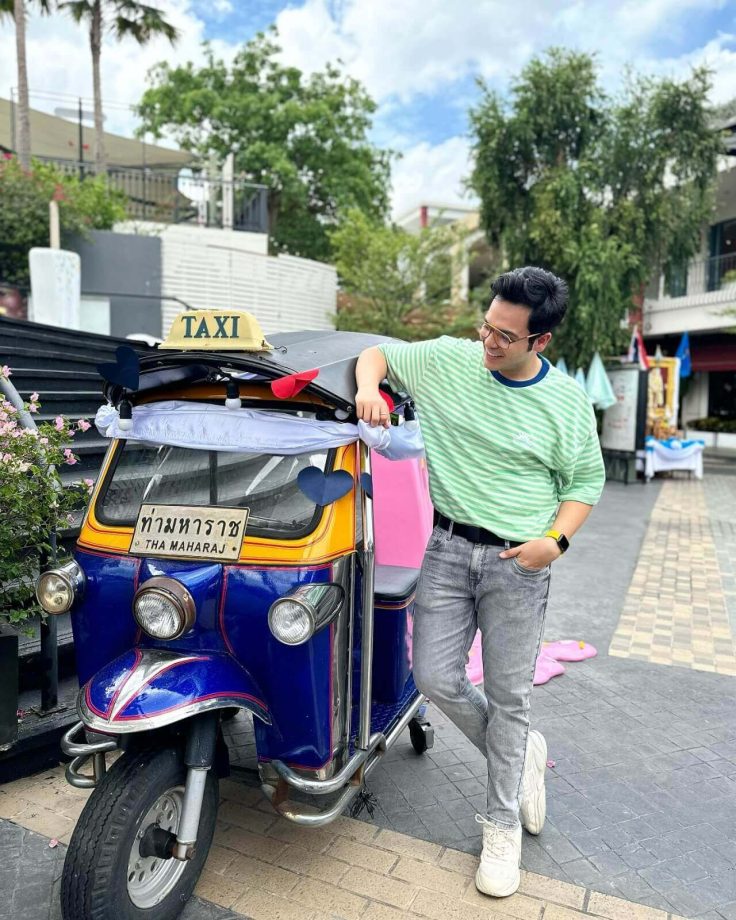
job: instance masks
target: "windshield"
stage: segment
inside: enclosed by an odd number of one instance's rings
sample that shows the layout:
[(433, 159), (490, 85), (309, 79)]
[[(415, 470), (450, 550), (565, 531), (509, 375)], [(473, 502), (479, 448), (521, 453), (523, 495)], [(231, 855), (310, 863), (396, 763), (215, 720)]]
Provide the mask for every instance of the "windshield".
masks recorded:
[(296, 480), (299, 471), (311, 465), (324, 471), (331, 466), (333, 450), (288, 456), (201, 450), (128, 441), (118, 444), (116, 455), (97, 503), (96, 514), (102, 523), (118, 526), (134, 526), (142, 503), (249, 508), (247, 532), (255, 535), (296, 539), (312, 531), (319, 519), (320, 509), (298, 487)]

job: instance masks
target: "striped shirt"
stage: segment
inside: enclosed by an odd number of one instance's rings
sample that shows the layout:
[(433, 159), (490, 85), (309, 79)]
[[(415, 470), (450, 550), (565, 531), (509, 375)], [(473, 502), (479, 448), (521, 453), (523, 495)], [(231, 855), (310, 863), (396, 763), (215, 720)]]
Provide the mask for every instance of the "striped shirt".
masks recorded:
[(544, 357), (538, 375), (528, 381), (514, 381), (484, 367), (482, 343), (445, 336), (417, 343), (392, 343), (378, 346), (387, 361), (389, 383), (396, 390), (408, 392), (414, 399), (425, 443), (431, 498), (436, 510), (453, 520), (486, 528), (505, 539), (522, 542), (542, 536), (554, 521), (559, 503), (570, 499), (592, 505), (601, 497), (605, 476), (593, 409), (588, 397), (576, 381), (554, 368)]

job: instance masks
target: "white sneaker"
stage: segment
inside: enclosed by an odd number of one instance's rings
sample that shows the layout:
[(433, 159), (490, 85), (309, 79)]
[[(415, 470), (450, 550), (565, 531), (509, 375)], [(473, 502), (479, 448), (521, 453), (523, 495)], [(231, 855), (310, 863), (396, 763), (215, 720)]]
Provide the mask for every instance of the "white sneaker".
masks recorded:
[(523, 827), (530, 833), (536, 835), (540, 833), (544, 825), (546, 814), (545, 772), (547, 759), (547, 747), (545, 739), (539, 731), (531, 730), (528, 734), (520, 798), (520, 816)]
[(476, 815), (476, 822), (483, 824), (483, 847), (475, 880), (476, 887), (482, 893), (496, 897), (507, 897), (516, 892), (520, 883), (520, 863), (522, 830), (521, 825), (508, 829), (497, 826), (480, 815)]

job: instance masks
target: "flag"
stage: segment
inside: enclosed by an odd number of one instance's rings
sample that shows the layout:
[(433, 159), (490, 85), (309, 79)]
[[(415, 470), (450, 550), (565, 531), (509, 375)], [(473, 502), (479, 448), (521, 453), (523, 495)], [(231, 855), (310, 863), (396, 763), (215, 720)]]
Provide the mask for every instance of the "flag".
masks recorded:
[(683, 334), (677, 350), (676, 355), (680, 360), (680, 377), (683, 378), (689, 377), (692, 373), (691, 356), (690, 351), (689, 334), (686, 332)]
[(581, 367), (578, 367), (574, 378), (584, 391), (587, 393), (586, 384), (586, 380), (585, 373)]
[(633, 331), (628, 352), (627, 359), (630, 363), (638, 363), (641, 370), (648, 370), (650, 365), (640, 328), (636, 327)]
[(557, 369), (563, 373), (567, 375), (569, 372), (564, 358), (560, 357), (556, 365)]

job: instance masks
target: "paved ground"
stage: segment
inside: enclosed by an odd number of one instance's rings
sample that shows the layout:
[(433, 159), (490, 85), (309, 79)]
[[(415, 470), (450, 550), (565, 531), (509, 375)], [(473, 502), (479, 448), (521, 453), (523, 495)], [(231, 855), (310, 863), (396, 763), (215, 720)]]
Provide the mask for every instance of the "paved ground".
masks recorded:
[[(548, 771), (549, 820), (540, 838), (525, 836), (522, 863), (528, 869), (657, 908), (707, 920), (736, 919), (736, 691), (725, 640), (726, 610), (733, 618), (736, 535), (730, 518), (736, 503), (736, 476), (709, 476), (703, 482), (670, 480), (648, 486), (609, 484), (603, 500), (569, 554), (555, 569), (545, 638), (581, 638), (598, 646), (598, 658), (567, 666), (567, 673), (534, 690), (532, 723), (546, 734), (555, 769)], [(476, 853), (480, 842), (473, 816), (483, 803), (484, 761), (451, 724), (435, 714), (439, 742), (424, 762), (396, 748), (370, 782), (382, 805), (374, 818), (379, 824)], [(632, 632), (629, 619), (632, 601), (636, 604), (636, 641), (607, 654), (611, 639)], [(676, 654), (681, 648), (691, 652), (690, 660), (679, 662)]]
[[(344, 819), (327, 829), (307, 832), (282, 824), (252, 788), (225, 784), (225, 794), (236, 802), (221, 813), (227, 818), (198, 893), (207, 900), (188, 906), (186, 917), (364, 917), (375, 920), (407, 916), (477, 918), (493, 916), (561, 920), (593, 915), (618, 920), (666, 920), (667, 913), (713, 920), (736, 920), (736, 705), (724, 624), (734, 633), (736, 537), (730, 516), (736, 500), (736, 475), (708, 475), (703, 483), (668, 481), (647, 486), (610, 484), (598, 509), (566, 558), (555, 566), (546, 638), (582, 638), (598, 647), (598, 658), (567, 666), (567, 673), (534, 691), (533, 722), (546, 734), (555, 768), (548, 771), (549, 820), (540, 838), (524, 838), (523, 865), (527, 871), (520, 896), (498, 902), (477, 899), (471, 877), (480, 839), (473, 814), (483, 806), (484, 760), (438, 712), (429, 712), (438, 734), (434, 750), (420, 758), (403, 738), (368, 781), (380, 804), (372, 821)], [(0, 900), (0, 918), (8, 905), (25, 920), (55, 917), (53, 887), (63, 846), (49, 851), (46, 838), (70, 833), (81, 793), (66, 789), (53, 777), (4, 787), (0, 799), (0, 824), (0, 891), (16, 891), (20, 901)], [(16, 852), (25, 871), (12, 875)], [(36, 897), (26, 892), (31, 877)]]

